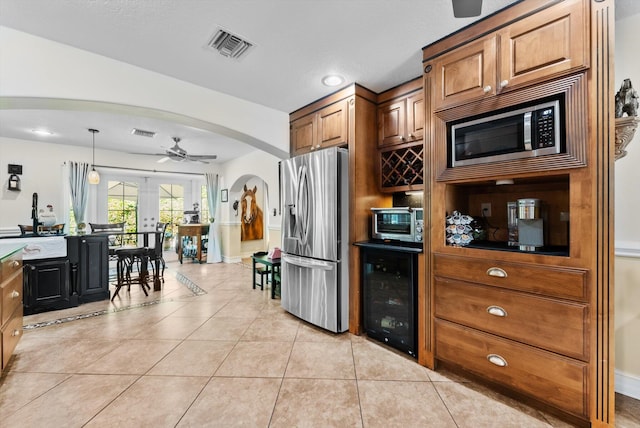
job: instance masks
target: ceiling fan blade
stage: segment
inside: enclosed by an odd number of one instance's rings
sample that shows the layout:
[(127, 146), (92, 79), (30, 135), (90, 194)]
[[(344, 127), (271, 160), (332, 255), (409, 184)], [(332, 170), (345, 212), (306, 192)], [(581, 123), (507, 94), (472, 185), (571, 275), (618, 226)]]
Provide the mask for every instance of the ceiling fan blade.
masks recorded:
[(193, 159), (202, 160), (206, 159), (209, 160), (213, 160), (217, 159), (217, 155), (188, 155), (188, 157)]
[(166, 156), (162, 158), (157, 161), (157, 163), (164, 163), (170, 160), (170, 158)]
[(454, 13), (454, 17), (458, 18), (475, 17), (481, 15), (482, 4), (482, 0), (452, 0), (453, 9)]

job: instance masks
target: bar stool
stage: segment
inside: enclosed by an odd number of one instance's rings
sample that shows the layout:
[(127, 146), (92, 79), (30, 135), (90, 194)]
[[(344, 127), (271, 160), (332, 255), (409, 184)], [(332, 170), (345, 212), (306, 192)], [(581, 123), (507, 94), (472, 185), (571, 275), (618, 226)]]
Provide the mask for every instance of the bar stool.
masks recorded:
[[(123, 286), (126, 284), (130, 292), (131, 283), (135, 280), (137, 280), (146, 296), (148, 296), (147, 288), (150, 289), (150, 286), (146, 283), (148, 274), (148, 272), (140, 272), (140, 267), (143, 262), (147, 263), (147, 254), (150, 249), (143, 247), (139, 247), (135, 248), (122, 248), (115, 251), (117, 258), (117, 279), (116, 290), (111, 299), (113, 301)], [(138, 278), (132, 278), (132, 272), (134, 263), (138, 266)]]

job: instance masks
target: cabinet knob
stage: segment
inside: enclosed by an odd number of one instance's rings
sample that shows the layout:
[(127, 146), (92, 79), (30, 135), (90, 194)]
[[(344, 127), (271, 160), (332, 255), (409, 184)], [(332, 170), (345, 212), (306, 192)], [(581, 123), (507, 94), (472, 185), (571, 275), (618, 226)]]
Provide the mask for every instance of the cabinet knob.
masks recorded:
[(500, 367), (504, 367), (508, 366), (507, 360), (502, 357), (502, 356), (495, 354), (488, 354), (487, 357), (488, 361), (495, 365)]
[(320, 148), (320, 144), (318, 144), (317, 146), (316, 144), (316, 148)]
[(508, 276), (505, 270), (495, 267), (490, 267), (485, 273), (489, 276), (501, 278), (505, 278)]
[(17, 329), (16, 329), (12, 332), (11, 336), (14, 337), (19, 336), (21, 334), (21, 330)]
[(483, 90), (484, 93), (488, 93), (492, 91), (492, 87), (489, 85), (488, 85), (484, 87)]
[(408, 136), (411, 140), (414, 136), (412, 133), (409, 133)]
[(19, 291), (13, 290), (10, 295), (11, 298), (14, 299), (19, 297), (20, 295)]
[(508, 80), (502, 80), (500, 83), (500, 87), (503, 88), (505, 88), (508, 84), (509, 83)]
[(491, 305), (486, 309), (489, 314), (492, 315), (500, 317), (506, 317), (507, 313), (505, 309), (499, 306)]
[(20, 262), (16, 260), (13, 260), (11, 264), (11, 267), (14, 268), (18, 267), (20, 264)]

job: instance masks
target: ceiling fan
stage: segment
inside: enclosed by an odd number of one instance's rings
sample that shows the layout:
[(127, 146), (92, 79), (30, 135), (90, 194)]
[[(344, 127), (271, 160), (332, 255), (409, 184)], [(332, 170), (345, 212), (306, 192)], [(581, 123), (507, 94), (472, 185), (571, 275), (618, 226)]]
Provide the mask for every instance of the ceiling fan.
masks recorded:
[(481, 15), (482, 4), (482, 0), (452, 0), (454, 15), (454, 17), (458, 18), (475, 17)]
[(172, 160), (178, 162), (186, 161), (199, 162), (207, 164), (210, 163), (205, 160), (212, 160), (217, 158), (217, 155), (189, 155), (186, 150), (179, 146), (181, 139), (177, 137), (172, 138), (175, 143), (173, 147), (167, 148), (163, 154), (157, 154), (155, 155), (165, 156), (157, 161), (159, 163), (163, 163), (169, 160)]

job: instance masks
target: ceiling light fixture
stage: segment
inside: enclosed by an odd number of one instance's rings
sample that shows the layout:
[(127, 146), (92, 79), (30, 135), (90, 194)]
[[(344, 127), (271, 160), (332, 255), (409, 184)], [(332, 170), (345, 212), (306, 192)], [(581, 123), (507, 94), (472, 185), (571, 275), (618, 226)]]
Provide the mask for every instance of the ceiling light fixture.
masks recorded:
[(99, 184), (100, 180), (100, 177), (98, 173), (95, 169), (95, 134), (99, 132), (99, 130), (95, 129), (88, 129), (88, 131), (92, 133), (92, 140), (93, 152), (92, 169), (89, 173), (88, 176), (88, 180), (89, 184), (95, 185)]
[(323, 76), (322, 82), (324, 85), (329, 86), (336, 86), (340, 85), (344, 82), (344, 78), (342, 76), (336, 75), (328, 75), (324, 77)]
[(50, 131), (45, 129), (35, 129), (30, 132), (40, 135), (45, 136), (53, 135), (53, 132)]

